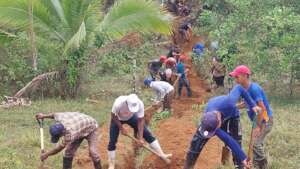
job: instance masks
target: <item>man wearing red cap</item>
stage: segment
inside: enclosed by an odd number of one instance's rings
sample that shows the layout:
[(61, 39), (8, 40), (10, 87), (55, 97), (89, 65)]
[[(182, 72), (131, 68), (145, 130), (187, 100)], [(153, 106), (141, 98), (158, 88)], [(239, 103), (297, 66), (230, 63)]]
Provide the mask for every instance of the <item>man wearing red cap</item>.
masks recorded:
[[(229, 75), (235, 78), (236, 83), (241, 85), (247, 92), (250, 96), (262, 110), (258, 115), (257, 120), (257, 126), (253, 131), (256, 138), (254, 142), (253, 153), (253, 163), (255, 168), (258, 169), (266, 169), (267, 167), (267, 160), (264, 148), (264, 141), (266, 137), (271, 130), (273, 125), (273, 118), (272, 111), (270, 107), (266, 96), (264, 91), (260, 85), (251, 81), (249, 78), (251, 74), (250, 70), (247, 66), (243, 65), (239, 65), (241, 66), (236, 67), (233, 72), (232, 71)], [(248, 115), (251, 121), (253, 121), (255, 116), (255, 112), (254, 112), (250, 109), (248, 109)], [(243, 105), (240, 107), (244, 107)], [(248, 103), (247, 106), (249, 107)]]

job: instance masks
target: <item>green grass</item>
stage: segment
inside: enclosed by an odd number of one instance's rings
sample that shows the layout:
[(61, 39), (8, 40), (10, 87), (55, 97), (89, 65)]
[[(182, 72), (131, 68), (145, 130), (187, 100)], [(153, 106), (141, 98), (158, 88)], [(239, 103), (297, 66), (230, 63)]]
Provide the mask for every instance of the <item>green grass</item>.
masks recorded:
[[(271, 100), (271, 105), (273, 112), (274, 120), (274, 124), (271, 133), (267, 137), (265, 141), (265, 145), (269, 162), (270, 169), (300, 169), (300, 134), (299, 136), (300, 128), (300, 113), (299, 115), (300, 107), (300, 100), (294, 99), (281, 99), (277, 98)], [(245, 111), (243, 111), (242, 119), (243, 135), (243, 148), (247, 153), (248, 147), (248, 141), (249, 143), (251, 125), (247, 115)], [(233, 165), (229, 165), (218, 168), (221, 169), (231, 169)]]
[[(43, 101), (37, 101), (27, 108), (14, 108), (7, 110), (2, 108), (0, 111), (1, 116), (0, 121), (0, 143), (1, 141), (0, 150), (0, 169), (28, 169), (37, 168), (39, 161), (40, 147), (39, 130), (38, 125), (34, 117), (37, 112), (54, 112), (77, 111), (84, 112), (93, 117), (101, 124), (108, 120), (110, 110), (111, 101), (104, 101), (99, 104), (93, 104), (82, 101), (73, 101), (51, 100), (45, 100)], [(46, 163), (53, 168), (61, 168), (61, 152), (60, 155), (50, 157)], [(54, 146), (49, 143), (50, 138), (48, 131), (48, 127), (54, 120), (46, 120), (44, 129), (45, 131), (45, 144), (46, 150)]]

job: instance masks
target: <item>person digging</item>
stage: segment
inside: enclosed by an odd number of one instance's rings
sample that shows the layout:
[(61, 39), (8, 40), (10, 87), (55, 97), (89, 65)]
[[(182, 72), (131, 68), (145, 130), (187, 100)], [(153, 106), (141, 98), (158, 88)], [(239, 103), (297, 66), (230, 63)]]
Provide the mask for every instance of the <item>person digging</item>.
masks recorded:
[[(102, 169), (100, 157), (97, 151), (97, 136), (96, 131), (98, 127), (97, 121), (93, 118), (85, 114), (77, 112), (64, 112), (60, 113), (52, 113), (48, 114), (38, 113), (36, 116), (37, 119), (43, 119), (47, 118), (56, 120), (56, 123), (50, 126), (49, 130), (51, 137), (51, 143), (58, 143), (55, 148), (47, 152), (42, 153), (40, 157), (42, 161), (46, 160), (48, 157), (56, 154), (65, 149), (63, 160), (63, 169), (72, 169), (72, 164), (73, 158), (82, 141), (85, 139), (88, 141), (90, 158), (91, 157), (94, 164), (95, 169)], [(58, 142), (61, 137), (63, 138), (59, 144)]]
[(185, 162), (184, 169), (193, 169), (197, 159), (208, 140), (215, 135), (219, 137), (231, 150), (233, 154), (233, 161), (236, 169), (250, 168), (252, 162), (248, 160), (244, 152), (243, 152), (239, 141), (241, 140), (240, 129), (240, 114), (238, 109), (236, 105), (240, 97), (243, 97), (253, 110), (253, 111), (258, 112), (260, 109), (253, 101), (247, 93), (242, 87), (237, 87), (228, 95), (218, 96), (211, 99), (208, 102), (201, 121), (192, 139), (190, 147), (187, 153)]
[(148, 70), (152, 78), (155, 79), (157, 78), (160, 70), (164, 63), (167, 58), (167, 56), (163, 56), (162, 54), (159, 59), (155, 59), (148, 62)]
[[(240, 65), (234, 69), (235, 70), (228, 75), (235, 78), (236, 83), (241, 85), (248, 93), (250, 96), (262, 110), (262, 112), (258, 114), (257, 123), (257, 127), (253, 129), (254, 134), (255, 138), (254, 137), (253, 154), (253, 165), (255, 169), (268, 169), (268, 164), (267, 159), (265, 151), (264, 142), (267, 135), (271, 132), (273, 124), (273, 114), (266, 96), (264, 91), (260, 85), (251, 81), (250, 79), (251, 71), (248, 67), (244, 65)], [(248, 108), (248, 115), (251, 121), (254, 121), (255, 112)], [(240, 108), (244, 108), (246, 104), (240, 104)], [(248, 103), (246, 107), (249, 107)]]
[(144, 123), (144, 105), (142, 101), (138, 97), (136, 94), (129, 94), (131, 95), (120, 96), (115, 100), (112, 108), (111, 117), (110, 129), (109, 134), (108, 155), (109, 169), (114, 169), (116, 161), (116, 146), (118, 139), (119, 134), (120, 130), (123, 135), (128, 136), (128, 132), (123, 125), (124, 124), (128, 125), (134, 129), (134, 135), (137, 139), (137, 144), (141, 146), (144, 145), (144, 138), (148, 144), (149, 143), (151, 148), (161, 157), (168, 158), (172, 156), (172, 154), (165, 154), (161, 148), (158, 141), (152, 134), (149, 130)]
[(152, 79), (148, 79), (148, 78), (144, 80), (145, 87), (146, 86), (152, 88), (155, 92), (158, 99), (158, 101), (162, 101), (163, 103), (163, 111), (170, 111), (171, 113), (171, 106), (173, 98), (174, 92), (174, 87), (170, 84), (168, 82), (162, 81), (153, 81)]

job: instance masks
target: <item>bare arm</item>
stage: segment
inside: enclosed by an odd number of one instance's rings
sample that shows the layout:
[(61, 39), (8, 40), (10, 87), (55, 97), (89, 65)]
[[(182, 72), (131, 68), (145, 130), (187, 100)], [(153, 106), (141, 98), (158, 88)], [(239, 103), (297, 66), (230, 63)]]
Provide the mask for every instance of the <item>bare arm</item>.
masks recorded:
[(56, 154), (63, 150), (66, 146), (65, 144), (60, 144), (51, 150), (47, 152), (43, 153), (42, 154), (40, 158), (41, 158), (41, 161), (43, 161), (47, 159), (48, 157)]
[(50, 119), (54, 119), (54, 113), (45, 114), (41, 113), (37, 113), (39, 114), (36, 114), (36, 118), (39, 119), (49, 118)]
[(60, 144), (51, 150), (45, 153), (49, 156), (51, 156), (56, 154), (63, 150), (66, 146), (67, 145)]

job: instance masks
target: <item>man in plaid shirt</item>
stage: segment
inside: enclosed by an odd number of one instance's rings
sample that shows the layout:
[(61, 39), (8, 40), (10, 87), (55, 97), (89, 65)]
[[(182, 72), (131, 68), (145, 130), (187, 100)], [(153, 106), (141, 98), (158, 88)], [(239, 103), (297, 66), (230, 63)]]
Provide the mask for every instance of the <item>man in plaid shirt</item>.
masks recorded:
[(72, 164), (73, 158), (82, 141), (85, 139), (88, 141), (89, 148), (89, 152), (94, 164), (95, 169), (101, 169), (101, 164), (100, 157), (97, 151), (97, 139), (96, 130), (98, 127), (97, 121), (93, 118), (89, 116), (82, 113), (76, 112), (64, 112), (60, 113), (53, 113), (46, 115), (42, 113), (38, 113), (36, 116), (37, 119), (41, 119), (48, 118), (53, 119), (57, 122), (55, 124), (51, 125), (49, 131), (51, 135), (51, 143), (57, 143), (60, 137), (64, 137), (63, 138), (60, 143), (53, 149), (47, 152), (42, 153), (41, 158), (42, 161), (46, 160), (49, 156), (54, 155), (66, 148), (63, 159), (63, 169), (72, 169)]

